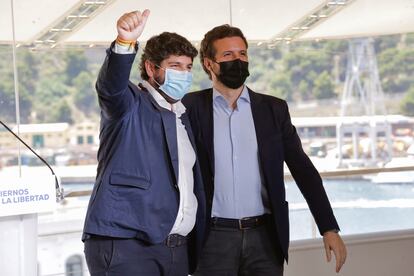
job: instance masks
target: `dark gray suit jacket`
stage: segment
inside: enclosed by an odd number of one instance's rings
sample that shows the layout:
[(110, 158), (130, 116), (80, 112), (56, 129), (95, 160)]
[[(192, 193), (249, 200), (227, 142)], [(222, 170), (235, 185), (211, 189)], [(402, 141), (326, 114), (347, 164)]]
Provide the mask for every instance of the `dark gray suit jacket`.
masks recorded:
[[(294, 127), (291, 122), (287, 104), (285, 101), (272, 96), (256, 93), (249, 89), (249, 93), (258, 146), (260, 167), (263, 173), (263, 181), (268, 193), (276, 235), (281, 249), (286, 260), (288, 260), (289, 234), (289, 227), (288, 204), (285, 197), (283, 163), (286, 162), (298, 186), (305, 198), (315, 219), (321, 234), (328, 230), (339, 229), (319, 174), (302, 148), (301, 142)], [(212, 101), (213, 97), (212, 88), (187, 94), (182, 101), (186, 107), (189, 115), (198, 151), (198, 156), (201, 167), (207, 202), (207, 217), (211, 217), (212, 202), (214, 193), (214, 183), (213, 106)]]

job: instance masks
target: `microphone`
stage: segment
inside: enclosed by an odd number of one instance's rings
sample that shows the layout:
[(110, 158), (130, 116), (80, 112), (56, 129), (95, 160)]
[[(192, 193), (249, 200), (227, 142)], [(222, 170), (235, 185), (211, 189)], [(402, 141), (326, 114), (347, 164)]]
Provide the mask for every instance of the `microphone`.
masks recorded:
[(64, 198), (64, 194), (63, 188), (60, 187), (60, 184), (58, 178), (52, 168), (44, 158), (43, 158), (38, 154), (26, 143), (16, 134), (4, 123), (0, 120), (0, 124), (4, 126), (6, 129), (8, 131), (23, 144), (37, 157), (49, 168), (51, 172), (55, 179), (56, 197), (56, 201), (59, 202), (63, 200)]

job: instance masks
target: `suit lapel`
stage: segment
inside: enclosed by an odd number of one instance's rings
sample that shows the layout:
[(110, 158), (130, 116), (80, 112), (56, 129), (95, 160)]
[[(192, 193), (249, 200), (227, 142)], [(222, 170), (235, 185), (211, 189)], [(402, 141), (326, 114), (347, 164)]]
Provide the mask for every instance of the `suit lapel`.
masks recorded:
[(198, 111), (204, 113), (200, 116), (197, 117), (200, 118), (200, 124), (201, 134), (203, 138), (202, 140), (207, 151), (210, 166), (213, 177), (214, 175), (214, 128), (213, 105), (213, 96), (212, 89), (210, 89), (202, 96), (207, 97), (202, 101), (202, 105)]
[(164, 109), (160, 112), (165, 132), (165, 136), (171, 160), (171, 161), (174, 171), (176, 183), (178, 182), (178, 154), (177, 139), (176, 118), (175, 114)]
[(266, 138), (267, 127), (269, 124), (264, 123), (271, 118), (266, 112), (267, 110), (262, 104), (262, 100), (260, 96), (261, 95), (259, 95), (248, 88), (250, 100), (251, 100), (251, 110), (255, 128), (259, 154), (259, 158), (260, 160), (263, 156), (262, 148), (262, 142)]
[(148, 91), (146, 95), (147, 95), (150, 101), (153, 105), (160, 113), (163, 125), (165, 138), (166, 140), (170, 158), (174, 173), (176, 184), (178, 181), (178, 175), (179, 171), (178, 166), (179, 166), (178, 161), (178, 155), (177, 136), (176, 121), (176, 117), (174, 113), (167, 110), (158, 105), (158, 104)]
[(180, 118), (181, 122), (183, 123), (188, 134), (188, 136), (194, 150), (195, 151), (196, 151), (196, 147), (193, 133), (191, 127), (189, 119), (187, 113), (183, 113)]

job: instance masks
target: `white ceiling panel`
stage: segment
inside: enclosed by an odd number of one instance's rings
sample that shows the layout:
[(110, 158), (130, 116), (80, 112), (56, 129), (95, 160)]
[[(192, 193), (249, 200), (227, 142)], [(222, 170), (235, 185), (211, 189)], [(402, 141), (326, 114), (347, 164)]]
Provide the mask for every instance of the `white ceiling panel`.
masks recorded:
[(240, 27), (249, 40), (267, 40), (299, 18), (325, 1), (317, 0), (293, 0), (289, 1), (283, 0), (235, 0), (231, 1), (231, 16), (229, 1), (219, 0), (202, 1), (198, 0), (182, 0), (178, 1), (168, 0), (148, 1), (136, 0), (117, 1), (108, 7), (80, 30), (67, 38), (66, 43), (106, 43), (113, 40), (116, 36), (115, 24), (117, 19), (125, 12), (133, 10), (141, 10), (147, 8), (152, 11), (142, 38), (144, 41), (151, 36), (166, 31), (177, 32), (192, 41), (200, 41), (205, 33), (215, 26), (232, 22), (234, 26)]
[(302, 36), (301, 39), (329, 39), (355, 37), (362, 37), (383, 35), (414, 32), (414, 0), (356, 0), (350, 5), (331, 17), (326, 19), (325, 21)]
[[(221, 24), (230, 23), (241, 28), (249, 40), (258, 41), (268, 41), (289, 29), (293, 24), (305, 19), (321, 5), (336, 1), (315, 0), (177, 0), (110, 0), (112, 1), (78, 27), (58, 38), (58, 44), (106, 44), (116, 37), (116, 21), (123, 13), (134, 10), (151, 9), (151, 14), (141, 40), (146, 40), (151, 36), (165, 31), (176, 32), (186, 37), (192, 41), (200, 41), (205, 33), (213, 27)], [(414, 0), (355, 0), (351, 1), (335, 0), (350, 3), (327, 18), (316, 24), (299, 35), (296, 39), (310, 39), (323, 38), (330, 39), (414, 32)], [(28, 44), (62, 20), (74, 6), (78, 6), (87, 0), (0, 0), (0, 43), (10, 43), (12, 40), (11, 1), (14, 1), (16, 34), (17, 42)]]
[[(16, 40), (19, 42), (25, 42), (33, 39), (50, 25), (61, 17), (64, 13), (75, 5), (80, 0), (14, 0), (14, 15)], [(12, 31), (12, 21), (11, 0), (0, 0), (0, 43), (9, 43), (13, 40)]]

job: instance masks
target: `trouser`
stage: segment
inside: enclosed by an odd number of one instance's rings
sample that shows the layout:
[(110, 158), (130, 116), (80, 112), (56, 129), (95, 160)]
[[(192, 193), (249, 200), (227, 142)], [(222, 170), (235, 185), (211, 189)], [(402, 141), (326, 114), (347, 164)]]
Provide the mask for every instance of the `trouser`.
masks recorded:
[(97, 236), (93, 236), (85, 240), (84, 251), (89, 271), (91, 276), (188, 276), (188, 263), (187, 246), (186, 242), (177, 241), (176, 237), (163, 243), (152, 245), (136, 239), (125, 239)]
[(208, 238), (204, 247), (194, 276), (283, 276), (283, 271), (284, 259), (278, 245), (279, 243), (276, 239), (276, 232), (271, 228), (271, 222), (248, 229), (239, 229), (230, 227), (216, 226), (212, 225)]

